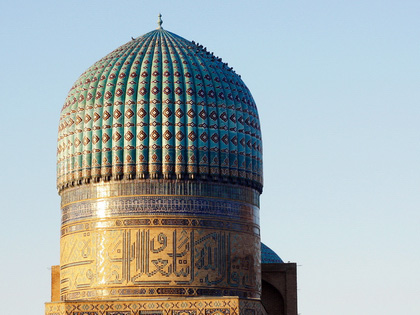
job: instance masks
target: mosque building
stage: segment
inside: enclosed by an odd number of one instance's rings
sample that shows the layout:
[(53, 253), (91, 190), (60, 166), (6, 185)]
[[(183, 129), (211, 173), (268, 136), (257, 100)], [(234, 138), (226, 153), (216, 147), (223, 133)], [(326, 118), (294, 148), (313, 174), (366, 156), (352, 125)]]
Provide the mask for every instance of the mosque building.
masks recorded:
[(60, 266), (52, 266), (51, 302), (46, 303), (45, 315), (250, 315), (277, 314), (297, 315), (296, 264), (283, 262), (275, 253), (260, 241), (259, 200), (263, 185), (262, 160), (262, 142), (257, 108), (250, 92), (237, 73), (218, 57), (201, 45), (164, 30), (159, 14), (158, 28), (121, 46), (94, 64), (81, 75), (69, 92), (60, 115), (57, 154), (57, 185), (61, 200)]

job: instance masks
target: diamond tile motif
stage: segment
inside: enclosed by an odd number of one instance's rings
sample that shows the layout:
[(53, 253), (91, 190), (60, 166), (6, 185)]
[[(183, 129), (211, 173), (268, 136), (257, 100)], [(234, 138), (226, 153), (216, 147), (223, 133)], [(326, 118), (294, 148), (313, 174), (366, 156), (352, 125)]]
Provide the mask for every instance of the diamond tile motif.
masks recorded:
[(85, 117), (85, 123), (87, 123), (91, 120), (91, 116), (88, 114), (86, 114)]
[(168, 118), (172, 115), (172, 112), (170, 108), (168, 107), (166, 107), (163, 112), (163, 115)]
[(154, 131), (151, 133), (151, 137), (155, 142), (160, 136), (160, 135), (156, 130), (152, 130)]
[(145, 87), (141, 87), (139, 90), (139, 94), (143, 96), (147, 93), (147, 91)]
[(133, 110), (129, 108), (129, 109), (125, 111), (125, 117), (128, 119), (132, 118), (134, 115), (134, 114)]
[(147, 114), (147, 113), (144, 108), (140, 108), (137, 113), (137, 114), (140, 118), (144, 118)]
[[(111, 151), (126, 160), (127, 154), (118, 150), (130, 150), (130, 156), (143, 157), (142, 168), (137, 170), (140, 178), (147, 178), (153, 153), (148, 150), (172, 149), (176, 144), (177, 155), (171, 159), (181, 157), (190, 163), (191, 157), (201, 161), (203, 152), (219, 152), (229, 153), (227, 165), (221, 157), (218, 166), (212, 156), (213, 171), (224, 163), (224, 179), (234, 181), (239, 168), (225, 169), (234, 166), (240, 156), (240, 174), (246, 177), (251, 186), (261, 190), (262, 184), (262, 148), (260, 126), (257, 109), (251, 94), (239, 76), (221, 60), (203, 48), (164, 30), (158, 30), (139, 37), (115, 50), (87, 69), (74, 84), (65, 101), (60, 118), (57, 151), (57, 186), (62, 190), (73, 182), (79, 182), (84, 175), (88, 180), (94, 158), (92, 154)], [(101, 169), (100, 175), (115, 178), (112, 173), (116, 169), (113, 158), (107, 161), (109, 169), (103, 169), (104, 163), (101, 157), (94, 168)], [(159, 179), (165, 172), (175, 176), (175, 166), (168, 162), (165, 168), (156, 161), (153, 167)], [(187, 177), (189, 172), (211, 175), (210, 169), (190, 167), (185, 170)], [(188, 145), (167, 143), (148, 143), (152, 141), (159, 141), (161, 137), (165, 140), (188, 141)], [(111, 145), (110, 137), (115, 141), (132, 141), (136, 139), (142, 143)], [(83, 166), (74, 157), (80, 156)], [(121, 171), (124, 179), (124, 173), (129, 167)], [(195, 147), (191, 144), (199, 139)], [(159, 152), (159, 159), (165, 160)], [(87, 147), (95, 145), (91, 150)], [(252, 170), (245, 167), (251, 165)]]
[(117, 109), (115, 109), (113, 115), (114, 118), (117, 119), (121, 117), (122, 113)]
[(100, 138), (96, 135), (94, 135), (92, 139), (92, 143), (95, 144), (99, 142)]
[(113, 95), (112, 94), (110, 91), (107, 91), (105, 94), (105, 99), (109, 100)]
[(102, 142), (105, 143), (107, 143), (110, 138), (108, 135), (109, 134), (103, 134), (102, 138)]
[(172, 133), (168, 130), (166, 130), (163, 135), (164, 139), (169, 140), (172, 138)]
[(192, 141), (195, 141), (197, 138), (196, 133), (193, 131), (192, 131), (188, 134), (188, 138)]
[(109, 112), (105, 110), (103, 114), (103, 118), (105, 121), (109, 119), (111, 116)]
[(150, 115), (155, 118), (160, 114), (159, 110), (158, 109), (154, 107), (150, 112)]
[(123, 90), (119, 88), (119, 89), (116, 90), (115, 95), (119, 97), (123, 95)]
[(157, 94), (159, 93), (159, 88), (155, 86), (151, 89), (152, 94), (156, 95)]
[(205, 132), (204, 132), (200, 135), (200, 139), (204, 142), (207, 142), (208, 138), (208, 134)]
[(81, 142), (77, 137), (74, 142), (75, 147), (78, 147), (81, 143)]
[(183, 140), (185, 136), (183, 132), (182, 131), (178, 131), (176, 134), (176, 138), (178, 141), (182, 141)]
[(135, 92), (133, 88), (129, 87), (131, 88), (128, 88), (126, 93), (127, 93), (128, 96), (132, 96), (134, 93)]
[(217, 113), (214, 111), (212, 111), (209, 115), (210, 118), (214, 121), (216, 121), (218, 117), (217, 118)]
[(138, 139), (142, 141), (147, 137), (147, 135), (144, 131), (140, 131), (137, 136)]
[(171, 94), (171, 90), (170, 87), (166, 86), (163, 90), (164, 94), (167, 95)]
[(176, 117), (181, 118), (184, 114), (184, 112), (179, 108), (178, 108), (175, 113)]
[(188, 117), (193, 118), (197, 115), (196, 114), (195, 111), (191, 108), (190, 108), (187, 113)]
[(219, 137), (217, 133), (213, 133), (215, 134), (212, 134), (211, 139), (214, 143), (218, 143), (219, 141)]
[(117, 141), (121, 139), (121, 134), (118, 132), (114, 132), (112, 139), (115, 141)]
[(132, 140), (134, 137), (134, 135), (129, 131), (125, 134), (124, 138), (128, 141)]
[(200, 111), (199, 115), (204, 121), (207, 117), (207, 114), (205, 110), (204, 109)]

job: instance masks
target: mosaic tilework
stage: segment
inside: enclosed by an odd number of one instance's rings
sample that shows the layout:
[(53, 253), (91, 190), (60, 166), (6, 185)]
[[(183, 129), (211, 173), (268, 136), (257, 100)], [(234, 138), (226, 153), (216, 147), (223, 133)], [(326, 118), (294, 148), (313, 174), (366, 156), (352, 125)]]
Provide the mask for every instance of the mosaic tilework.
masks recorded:
[(259, 119), (256, 106), (250, 92), (239, 76), (228, 66), (203, 47), (162, 29), (158, 29), (139, 37), (118, 48), (97, 62), (83, 73), (70, 90), (61, 113), (59, 128), (57, 152), (57, 185), (60, 190), (72, 185), (78, 185), (91, 180), (118, 180), (122, 178), (193, 178), (198, 176), (209, 181), (221, 179), (235, 182), (240, 181), (242, 185), (262, 190), (262, 145)]
[(61, 193), (61, 207), (64, 207), (72, 203), (86, 200), (97, 199), (105, 197), (136, 196), (148, 196), (152, 195), (157, 196), (169, 195), (174, 196), (208, 197), (248, 203), (255, 206), (259, 207), (259, 199), (260, 193), (253, 189), (237, 185), (184, 180), (144, 180), (140, 181), (126, 180), (122, 180), (117, 182), (109, 182), (91, 183), (85, 186), (70, 188)]
[(77, 231), (61, 238), (60, 270), (61, 286), (61, 298), (65, 300), (82, 300), (103, 298), (161, 296), (226, 296), (259, 297), (261, 287), (260, 278), (260, 241), (258, 235), (217, 229), (155, 227), (139, 228), (124, 228), (116, 227)]
[(229, 315), (231, 314), (230, 309), (226, 308), (221, 308), (217, 309), (206, 309), (205, 311), (205, 315)]
[(73, 222), (83, 219), (106, 218), (121, 216), (127, 216), (168, 215), (189, 216), (194, 215), (204, 217), (215, 217), (228, 219), (251, 218), (251, 222), (259, 225), (259, 208), (245, 203), (213, 198), (176, 196), (126, 196), (125, 197), (103, 198), (96, 200), (83, 201), (70, 204), (62, 208), (62, 224)]
[(197, 311), (195, 310), (173, 310), (172, 313), (174, 315), (197, 315)]
[(82, 231), (88, 233), (95, 229), (101, 229), (110, 228), (114, 229), (127, 228), (150, 228), (163, 227), (167, 228), (172, 227), (176, 227), (193, 228), (202, 230), (216, 228), (220, 231), (234, 231), (259, 236), (260, 234), (259, 226), (255, 224), (251, 224), (246, 221), (239, 221), (223, 219), (206, 219), (195, 216), (189, 217), (184, 215), (182, 218), (169, 216), (161, 217), (154, 215), (149, 216), (143, 216), (141, 219), (132, 217), (126, 217), (122, 219), (102, 219), (99, 221), (94, 220), (84, 221), (81, 223), (67, 224), (61, 228), (61, 236), (65, 236)]
[(207, 297), (205, 298), (178, 298), (154, 300), (150, 299), (127, 300), (121, 301), (96, 301), (64, 302), (46, 303), (45, 310), (45, 315), (73, 315), (77, 313), (84, 314), (111, 315), (194, 315), (267, 315), (260, 301), (256, 300), (241, 299), (237, 297), (227, 297), (211, 298)]

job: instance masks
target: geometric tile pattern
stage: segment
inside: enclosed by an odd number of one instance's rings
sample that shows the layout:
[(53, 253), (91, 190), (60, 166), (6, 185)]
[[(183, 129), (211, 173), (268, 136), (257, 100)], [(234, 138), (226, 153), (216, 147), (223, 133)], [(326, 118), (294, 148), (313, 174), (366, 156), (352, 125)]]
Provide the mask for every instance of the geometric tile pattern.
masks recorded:
[[(62, 224), (83, 219), (102, 217), (112, 217), (118, 215), (197, 215), (216, 216), (220, 219), (227, 219), (235, 217), (251, 217), (254, 224), (259, 224), (259, 193), (250, 188), (225, 184), (220, 184), (196, 181), (176, 181), (178, 182), (147, 180), (136, 184), (132, 181), (124, 180), (117, 182), (107, 182), (81, 186), (66, 190), (62, 194)], [(101, 199), (101, 203), (90, 202), (97, 199)]]
[(64, 302), (46, 303), (45, 310), (45, 315), (147, 315), (228, 315), (268, 315), (259, 300), (253, 300), (243, 299), (236, 297), (223, 297), (217, 298), (207, 297), (205, 298), (173, 298), (169, 300), (158, 300), (148, 299), (136, 300), (114, 301), (96, 301)]
[[(204, 216), (213, 218), (217, 216), (219, 221), (221, 221), (221, 225), (217, 225), (221, 228), (225, 225), (222, 220), (231, 220), (235, 218), (244, 217), (252, 218), (251, 222), (258, 226), (259, 222), (259, 209), (256, 207), (243, 202), (238, 202), (217, 198), (212, 199), (203, 197), (177, 196), (172, 196), (128, 196), (109, 198), (102, 198), (100, 202), (93, 202), (89, 200), (69, 204), (62, 207), (62, 224), (78, 221), (81, 219), (110, 218), (118, 216), (141, 216), (145, 219), (146, 217), (156, 219), (162, 215), (169, 216), (180, 216), (183, 218), (194, 216), (200, 216), (204, 225), (209, 220), (205, 220)], [(194, 219), (194, 223), (191, 222), (185, 225), (200, 225), (198, 221)], [(241, 226), (231, 226), (233, 230), (242, 230)], [(153, 220), (148, 223), (144, 222), (143, 225), (154, 225)], [(162, 226), (170, 224), (169, 222), (161, 221)]]
[(158, 29), (135, 39), (118, 48), (97, 62), (79, 77), (71, 89), (63, 107), (60, 118), (57, 151), (57, 184), (59, 189), (89, 181), (152, 178), (200, 178), (210, 181), (224, 179), (262, 190), (262, 151), (261, 134), (257, 109), (250, 92), (241, 79), (229, 66), (202, 46), (162, 29)]
[(232, 184), (189, 180), (149, 180), (134, 182), (130, 180), (122, 180), (115, 182), (105, 182), (93, 183), (80, 187), (67, 189), (61, 193), (61, 197), (62, 207), (72, 203), (88, 199), (93, 199), (106, 197), (116, 197), (132, 195), (151, 195), (164, 196), (162, 195), (205, 197), (218, 198), (249, 203), (258, 207), (260, 206), (259, 201), (260, 193), (251, 188)]

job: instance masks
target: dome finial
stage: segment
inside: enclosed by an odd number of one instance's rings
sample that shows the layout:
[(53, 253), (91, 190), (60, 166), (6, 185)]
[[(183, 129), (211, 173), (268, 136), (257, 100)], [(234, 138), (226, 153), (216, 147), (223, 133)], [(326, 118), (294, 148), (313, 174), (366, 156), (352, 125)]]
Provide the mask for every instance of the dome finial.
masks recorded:
[(162, 29), (162, 26), (161, 26), (163, 22), (161, 18), (162, 16), (159, 12), (158, 18), (157, 25), (158, 23), (158, 28), (156, 29)]

